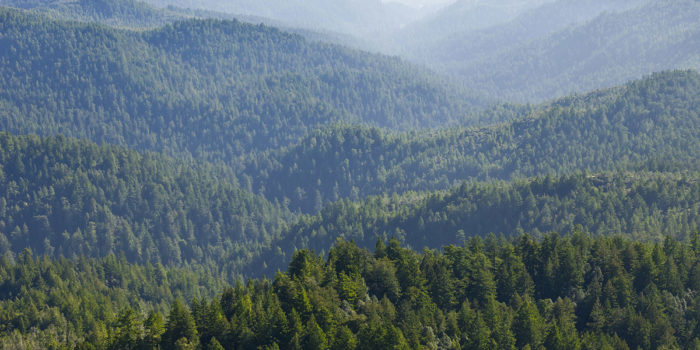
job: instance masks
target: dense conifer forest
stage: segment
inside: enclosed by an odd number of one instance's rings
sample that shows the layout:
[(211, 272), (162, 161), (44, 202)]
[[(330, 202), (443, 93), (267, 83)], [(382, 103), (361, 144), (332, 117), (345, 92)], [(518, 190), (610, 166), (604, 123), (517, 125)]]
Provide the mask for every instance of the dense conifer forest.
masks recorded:
[[(393, 238), (415, 249), (436, 248), (449, 244), (462, 245), (469, 237), (493, 235), (504, 238), (527, 232), (537, 238), (548, 232), (569, 234), (580, 228), (595, 236), (622, 235), (644, 241), (659, 241), (668, 236), (684, 242), (700, 230), (700, 185), (698, 173), (690, 174), (635, 172), (622, 173), (579, 174), (554, 178), (549, 176), (506, 183), (471, 184), (465, 183), (450, 191), (425, 193), (413, 192), (400, 196), (372, 196), (361, 202), (342, 200), (326, 206), (314, 216), (305, 216), (289, 227), (279, 242), (274, 242), (267, 252), (259, 256), (268, 267), (266, 274), (271, 275), (276, 269), (284, 267), (295, 249), (306, 248), (325, 253), (336, 239), (350, 240), (365, 248), (372, 248), (377, 237), (384, 239)], [(251, 267), (259, 269), (262, 264), (255, 264)]]
[(2, 132), (0, 136), (0, 249), (3, 254), (31, 249), (35, 254), (53, 257), (103, 257), (111, 255), (123, 256), (131, 262), (173, 264), (227, 262), (235, 266), (278, 234), (294, 216), (288, 210), (240, 189), (226, 169), (203, 164), (179, 162), (157, 154), (141, 154), (115, 146), (98, 146), (93, 143), (60, 137), (14, 136)]
[[(132, 0), (94, 1), (0, 0), (0, 349), (696, 349), (700, 341), (700, 73), (684, 69), (662, 71), (620, 85), (524, 106), (474, 97), (494, 94), (489, 83), (474, 92), (428, 69), (391, 57), (323, 42), (334, 35), (301, 28), (291, 33), (268, 25), (247, 23), (225, 14), (194, 9), (158, 8)], [(640, 0), (617, 0), (605, 6), (614, 11), (598, 17), (593, 11), (576, 15), (591, 21), (555, 34), (570, 44), (587, 29), (603, 32), (656, 18), (640, 16), (655, 6)], [(657, 54), (693, 35), (685, 20), (667, 32), (665, 18), (692, 16), (696, 4), (684, 0), (664, 8), (654, 25), (665, 33), (640, 41)], [(546, 94), (559, 83), (536, 79), (537, 70), (513, 66), (534, 95)], [(534, 20), (504, 0), (493, 9), (509, 16), (501, 30)], [(558, 14), (573, 8), (592, 9), (598, 0), (574, 5), (557, 0), (547, 5), (537, 1), (520, 4), (537, 12), (541, 5)], [(567, 71), (560, 82), (565, 87), (573, 75), (585, 86), (592, 75)], [(451, 7), (458, 18), (471, 8), (460, 1)], [(631, 50), (629, 45), (607, 50), (612, 57)], [(693, 46), (688, 46), (675, 57), (691, 60)], [(473, 78), (499, 77), (486, 68)], [(554, 63), (560, 47), (553, 44), (548, 51)], [(559, 24), (578, 21), (564, 16)], [(625, 65), (622, 75), (637, 68)]]
[(700, 112), (697, 108), (700, 94), (700, 75), (693, 71), (678, 71), (657, 74), (621, 87), (562, 99), (540, 106), (531, 111), (524, 109), (519, 113), (510, 107), (491, 112), (504, 117), (513, 112), (516, 117), (511, 121), (480, 127), (451, 128), (428, 132), (400, 134), (357, 126), (336, 126), (311, 133), (295, 146), (253, 158), (242, 179), (244, 185), (251, 183), (250, 189), (271, 198), (289, 201), (291, 206), (310, 212), (318, 211), (320, 203), (341, 198), (358, 199), (370, 194), (442, 189), (457, 185), (463, 180), (503, 180), (549, 174), (563, 174), (582, 170), (599, 171), (603, 170), (677, 167), (698, 170), (698, 150), (700, 146)]
[[(137, 267), (115, 259), (78, 261), (35, 259), (28, 251), (19, 255), (17, 262), (0, 261), (2, 296), (22, 295), (4, 302), (1, 315), (5, 333), (1, 341), (8, 346), (50, 344), (59, 347), (134, 349), (159, 347), (166, 349), (227, 349), (250, 348), (277, 349), (513, 349), (520, 348), (575, 349), (632, 349), (693, 348), (700, 345), (700, 298), (696, 292), (700, 287), (700, 236), (696, 233), (683, 244), (670, 237), (659, 243), (640, 243), (618, 235), (593, 238), (578, 230), (565, 237), (550, 233), (538, 240), (526, 234), (509, 239), (473, 236), (460, 246), (449, 245), (439, 249), (419, 252), (401, 247), (397, 240), (378, 240), (373, 253), (347, 241), (338, 240), (325, 259), (306, 249), (295, 252), (286, 273), (278, 272), (273, 279), (241, 281), (211, 297), (207, 293), (220, 286), (199, 274), (166, 271), (160, 266)], [(178, 295), (192, 298), (189, 308), (177, 297), (164, 314), (159, 304)]]
[(368, 125), (405, 129), (444, 125), (465, 119), (472, 109), (465, 98), (427, 72), (396, 59), (352, 50), (333, 45), (307, 42), (303, 37), (264, 26), (215, 19), (182, 21), (145, 32), (113, 29), (102, 25), (57, 21), (3, 7), (0, 11), (0, 35), (4, 49), (0, 54), (0, 128), (16, 133), (60, 134), (129, 146), (141, 150), (165, 151), (171, 154), (190, 154), (202, 159), (232, 163), (240, 156), (256, 150), (274, 149), (290, 145), (310, 130), (337, 121), (357, 122)]

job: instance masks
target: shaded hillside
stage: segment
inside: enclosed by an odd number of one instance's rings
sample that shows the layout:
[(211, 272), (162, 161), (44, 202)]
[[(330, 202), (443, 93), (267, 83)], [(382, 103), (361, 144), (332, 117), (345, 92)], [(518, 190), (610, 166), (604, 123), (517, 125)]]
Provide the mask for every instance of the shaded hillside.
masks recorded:
[(667, 163), (683, 164), (696, 170), (700, 160), (697, 151), (700, 147), (700, 115), (697, 107), (700, 102), (700, 75), (691, 71), (678, 71), (658, 74), (622, 87), (561, 99), (551, 104), (539, 106), (523, 118), (482, 128), (458, 128), (426, 133), (386, 133), (381, 130), (352, 126), (339, 126), (311, 133), (294, 147), (254, 158), (241, 178), (243, 186), (307, 212), (315, 212), (326, 202), (344, 198), (359, 199), (371, 194), (424, 190), (445, 189), (464, 180), (506, 179), (587, 170), (593, 171), (617, 169), (660, 160)]
[(124, 255), (130, 262), (174, 264), (205, 264), (215, 262), (215, 266), (234, 266), (227, 271), (233, 273), (237, 265), (248, 260), (265, 242), (276, 237), (292, 217), (289, 212), (258, 197), (238, 189), (235, 184), (214, 168), (170, 159), (152, 154), (140, 155), (132, 151), (116, 147), (99, 146), (86, 141), (78, 141), (59, 137), (13, 136), (2, 132), (0, 136), (0, 254), (19, 253), (27, 247), (37, 254), (58, 257)]
[(364, 53), (330, 45), (308, 42), (301, 37), (260, 25), (256, 26), (234, 21), (194, 20), (172, 24), (156, 30), (140, 32), (113, 29), (98, 25), (55, 21), (3, 8), (0, 12), (0, 45), (6, 49), (0, 52), (0, 129), (17, 133), (61, 134), (129, 146), (139, 149), (191, 154), (197, 157), (230, 162), (249, 151), (288, 146), (310, 130), (334, 121), (342, 121), (402, 129), (445, 125), (465, 118), (469, 109), (466, 102), (453, 89), (432, 77), (430, 73), (406, 64), (398, 59)]
[(281, 240), (273, 243), (271, 249), (260, 256), (270, 269), (261, 271), (261, 263), (249, 265), (253, 272), (272, 274), (275, 269), (285, 265), (295, 249), (309, 248), (319, 252), (326, 252), (338, 238), (354, 241), (362, 247), (372, 247), (377, 239), (395, 238), (415, 249), (434, 248), (449, 244), (462, 244), (471, 236), (486, 236), (493, 233), (499, 236), (509, 236), (525, 232), (538, 236), (550, 232), (570, 233), (577, 227), (595, 235), (624, 235), (639, 240), (660, 240), (667, 236), (682, 240), (690, 237), (700, 230), (700, 179), (697, 173), (686, 174), (636, 172), (589, 175), (579, 174), (555, 178), (547, 176), (510, 183), (464, 184), (450, 191), (429, 193), (411, 193), (400, 196), (376, 196), (357, 203), (345, 200), (328, 205), (315, 215), (304, 217), (285, 232)]

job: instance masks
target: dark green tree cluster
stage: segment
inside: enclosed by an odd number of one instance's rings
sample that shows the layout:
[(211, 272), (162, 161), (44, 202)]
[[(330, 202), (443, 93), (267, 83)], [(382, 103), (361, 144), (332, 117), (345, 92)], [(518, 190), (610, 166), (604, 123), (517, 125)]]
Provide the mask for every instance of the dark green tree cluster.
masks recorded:
[[(700, 102), (700, 75), (692, 70), (660, 73), (622, 87), (563, 99), (537, 107), (524, 117), (508, 122), (478, 128), (472, 127), (418, 133), (398, 134), (357, 126), (341, 125), (310, 133), (298, 145), (281, 151), (252, 158), (242, 178), (251, 178), (252, 189), (270, 198), (289, 201), (291, 207), (310, 213), (317, 211), (322, 203), (343, 198), (357, 199), (373, 194), (449, 188), (463, 180), (491, 181), (551, 174), (564, 174), (583, 170), (596, 171), (626, 168), (659, 170), (668, 169), (687, 169), (700, 170), (700, 112), (697, 107)], [(507, 114), (502, 110), (493, 113)]]
[(327, 205), (315, 215), (302, 217), (283, 234), (281, 240), (273, 242), (271, 248), (259, 256), (273, 270), (285, 266), (294, 249), (306, 248), (325, 253), (337, 238), (352, 240), (362, 247), (368, 248), (374, 245), (374, 239), (378, 236), (385, 238), (394, 237), (417, 250), (423, 247), (436, 248), (449, 244), (461, 244), (471, 236), (485, 236), (492, 233), (498, 236), (526, 232), (538, 237), (547, 232), (571, 233), (579, 226), (594, 235), (622, 235), (644, 241), (658, 241), (667, 235), (684, 241), (700, 230), (700, 175), (696, 173), (616, 172), (617, 173), (578, 174), (555, 177), (547, 176), (507, 183), (501, 182), (464, 184), (449, 191), (425, 193), (410, 192), (401, 196), (373, 196), (358, 202), (343, 200)]
[[(153, 320), (154, 316), (127, 310), (109, 324), (112, 329), (101, 345), (109, 348), (132, 349), (160, 344), (163, 349), (533, 349), (669, 349), (692, 348), (700, 344), (700, 238), (697, 234), (684, 244), (668, 237), (663, 243), (640, 243), (619, 236), (593, 238), (579, 231), (564, 237), (551, 233), (539, 241), (525, 234), (509, 240), (472, 238), (463, 246), (446, 246), (441, 251), (425, 250), (422, 254), (402, 247), (397, 240), (378, 241), (373, 254), (350, 242), (340, 240), (324, 259), (307, 250), (297, 251), (286, 273), (278, 273), (273, 280), (253, 280), (230, 287), (215, 299), (194, 299), (188, 309), (180, 300), (173, 303), (167, 319)], [(86, 337), (82, 348), (89, 348), (94, 338)]]
[(697, 105), (700, 94), (700, 75), (692, 71), (665, 72), (621, 87), (563, 99), (534, 107), (491, 109), (481, 116), (484, 121), (514, 120), (482, 127), (460, 127), (438, 131), (398, 133), (368, 126), (398, 129), (445, 125), (469, 115), (466, 102), (448, 86), (397, 59), (366, 54), (330, 45), (308, 42), (300, 36), (236, 21), (196, 20), (172, 23), (155, 30), (136, 32), (95, 25), (55, 21), (5, 8), (1, 10), (3, 50), (0, 59), (0, 129), (17, 133), (62, 134), (133, 147), (224, 162), (234, 167), (245, 189), (289, 205), (291, 209), (313, 214), (325, 203), (342, 198), (360, 199), (372, 194), (444, 189), (466, 180), (486, 181), (588, 170), (595, 171), (628, 168), (663, 160), (654, 166), (700, 168), (696, 149), (700, 148)]
[(76, 1), (46, 0), (0, 0), (0, 5), (28, 10), (54, 19), (83, 21), (88, 22), (98, 22), (118, 27), (141, 28), (150, 28), (160, 26), (178, 20), (182, 20), (188, 17), (186, 12), (175, 9), (157, 9), (137, 0), (80, 0)]
[[(72, 348), (81, 343), (88, 342), (103, 348), (110, 343), (114, 344), (114, 349), (128, 349), (122, 345), (136, 338), (158, 345), (155, 336), (160, 337), (165, 326), (162, 314), (171, 309), (171, 314), (177, 310), (169, 305), (178, 298), (189, 300), (197, 298), (210, 298), (223, 290), (225, 282), (220, 278), (215, 278), (200, 269), (167, 268), (159, 264), (132, 265), (128, 263), (123, 255), (118, 258), (112, 255), (101, 259), (83, 258), (50, 260), (48, 256), (36, 257), (28, 249), (18, 254), (14, 263), (5, 256), (0, 262), (0, 348)], [(145, 320), (137, 325), (134, 321), (141, 320), (141, 312), (146, 315)]]
[(174, 264), (190, 263), (209, 264), (230, 271), (243, 264), (268, 241), (276, 237), (293, 217), (286, 209), (237, 188), (234, 178), (223, 169), (194, 162), (177, 161), (155, 154), (141, 154), (114, 146), (99, 146), (94, 143), (58, 137), (16, 136), (0, 132), (0, 254), (19, 253), (26, 247), (40, 255), (72, 257), (81, 256), (98, 257), (123, 254), (130, 262)]

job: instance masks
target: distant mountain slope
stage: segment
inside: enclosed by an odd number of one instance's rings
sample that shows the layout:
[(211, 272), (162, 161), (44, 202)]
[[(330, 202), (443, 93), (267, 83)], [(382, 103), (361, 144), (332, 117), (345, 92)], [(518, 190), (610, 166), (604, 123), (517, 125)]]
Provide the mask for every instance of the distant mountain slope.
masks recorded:
[(99, 257), (110, 255), (123, 255), (129, 262), (157, 262), (170, 265), (214, 263), (229, 273), (234, 273), (241, 261), (245, 261), (266, 242), (274, 238), (293, 217), (289, 212), (258, 197), (237, 188), (235, 182), (215, 168), (179, 161), (152, 154), (140, 155), (133, 151), (113, 146), (99, 146), (87, 141), (79, 141), (60, 137), (14, 136), (0, 132), (0, 254), (19, 253), (28, 247), (37, 255), (74, 257), (78, 256)]
[[(568, 28), (582, 25), (604, 13), (618, 13), (644, 4), (647, 0), (554, 0), (550, 1), (528, 1), (522, 6), (511, 6), (520, 9), (511, 17), (502, 18), (498, 23), (489, 22), (477, 28), (467, 27), (455, 18), (455, 14), (446, 9), (431, 23), (417, 23), (405, 30), (406, 34), (400, 40), (405, 46), (403, 53), (407, 56), (425, 63), (443, 67), (463, 67), (490, 59), (495, 59), (497, 55), (526, 45), (534, 40), (546, 38), (552, 34)], [(478, 17), (482, 12), (476, 6), (470, 16)], [(481, 16), (481, 20), (487, 20), (489, 16)], [(458, 21), (459, 25), (448, 25)]]
[(156, 9), (143, 2), (135, 0), (76, 0), (72, 1), (58, 0), (0, 0), (0, 5), (35, 11), (42, 14), (56, 19), (77, 20), (103, 23), (114, 26), (125, 27), (148, 28), (162, 25), (177, 20), (182, 20), (190, 17), (183, 11), (164, 9)]
[(170, 6), (158, 8), (138, 0), (75, 0), (71, 1), (59, 0), (0, 0), (0, 6), (6, 6), (25, 10), (57, 20), (69, 20), (87, 22), (95, 22), (121, 28), (128, 28), (140, 30), (156, 28), (172, 22), (190, 19), (206, 19), (239, 20), (243, 22), (255, 24), (263, 24), (278, 28), (284, 31), (301, 35), (308, 40), (342, 44), (347, 46), (365, 48), (367, 44), (355, 37), (337, 32), (314, 30), (298, 27), (292, 27), (282, 22), (268, 18), (211, 11), (199, 9), (186, 9)]
[(415, 22), (411, 23), (397, 33), (398, 41), (411, 48), (406, 52), (413, 57), (418, 56), (416, 52), (423, 52), (427, 55), (434, 54), (442, 54), (433, 50), (438, 42), (447, 41), (465, 34), (500, 26), (509, 22), (532, 9), (538, 8), (544, 4), (552, 2), (554, 0), (458, 0), (435, 13)]
[(470, 236), (485, 236), (491, 233), (508, 236), (524, 233), (538, 235), (550, 232), (571, 233), (576, 226), (594, 235), (626, 235), (638, 240), (660, 240), (667, 235), (680, 239), (687, 239), (700, 230), (700, 178), (698, 173), (686, 174), (636, 172), (630, 173), (577, 174), (554, 178), (549, 176), (517, 181), (512, 183), (464, 184), (450, 191), (429, 193), (411, 193), (401, 196), (383, 196), (371, 197), (361, 202), (340, 201), (329, 205), (312, 217), (306, 217), (290, 227), (281, 240), (273, 243), (269, 251), (262, 254), (269, 269), (260, 270), (261, 263), (250, 264), (250, 269), (258, 273), (272, 274), (276, 268), (286, 265), (294, 249), (310, 248), (318, 252), (327, 252), (337, 239), (352, 240), (362, 247), (373, 247), (378, 237), (384, 240), (393, 237), (416, 249), (425, 247), (436, 248), (450, 244), (463, 244)]
[(398, 59), (364, 53), (330, 45), (308, 42), (301, 37), (263, 26), (255, 26), (236, 21), (196, 20), (175, 23), (153, 31), (139, 32), (113, 29), (98, 25), (60, 22), (8, 9), (0, 9), (0, 44), (4, 49), (0, 53), (0, 129), (19, 133), (62, 134), (131, 146), (135, 148), (191, 154), (213, 160), (232, 161), (246, 152), (288, 146), (310, 130), (334, 121), (356, 122), (369, 125), (402, 129), (444, 125), (466, 117), (470, 108), (462, 95), (432, 76), (430, 72), (408, 65)]
[(700, 3), (694, 0), (666, 1), (619, 0), (613, 1), (587, 0), (583, 1), (559, 0), (526, 12), (509, 22), (480, 30), (444, 35), (432, 35), (429, 27), (424, 29), (424, 41), (410, 44), (415, 35), (407, 39), (412, 48), (406, 53), (410, 57), (447, 73), (464, 82), (469, 87), (482, 89), (490, 95), (509, 101), (539, 101), (583, 91), (616, 85), (657, 71), (681, 68), (700, 68), (700, 46), (697, 39), (700, 34), (700, 25), (696, 19), (700, 16)]
[(593, 88), (612, 86), (657, 71), (678, 68), (700, 68), (700, 24), (697, 20), (700, 16), (700, 3), (693, 0), (675, 1), (652, 1), (647, 6), (618, 14), (605, 14), (582, 26), (565, 30), (542, 40), (537, 40), (523, 47), (500, 55), (490, 62), (499, 62), (497, 66), (491, 63), (483, 62), (470, 68), (458, 69), (460, 75), (471, 81), (467, 85), (475, 84), (517, 99), (530, 98), (540, 99)]
[(700, 162), (700, 75), (692, 71), (676, 71), (657, 74), (625, 86), (562, 99), (537, 108), (526, 117), (482, 128), (458, 128), (429, 133), (399, 134), (353, 126), (340, 126), (312, 133), (296, 146), (251, 160), (242, 179), (243, 185), (280, 201), (289, 201), (292, 207), (315, 213), (325, 202), (345, 198), (359, 199), (371, 194), (424, 190), (445, 189), (464, 180), (481, 180), (504, 179), (587, 170), (594, 171), (617, 169), (658, 160), (697, 169)]

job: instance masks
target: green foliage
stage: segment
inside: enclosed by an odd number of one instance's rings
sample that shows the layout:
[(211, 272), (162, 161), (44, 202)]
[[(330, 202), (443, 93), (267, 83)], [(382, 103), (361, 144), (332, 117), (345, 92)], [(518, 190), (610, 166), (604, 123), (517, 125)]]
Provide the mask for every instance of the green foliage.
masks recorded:
[(306, 41), (303, 37), (260, 25), (245, 24), (235, 20), (193, 20), (177, 22), (149, 31), (118, 30), (100, 25), (57, 21), (3, 7), (0, 11), (0, 36), (4, 50), (0, 51), (0, 129), (17, 133), (60, 134), (128, 146), (140, 150), (152, 150), (235, 164), (240, 157), (251, 152), (288, 146), (313, 129), (336, 121), (357, 122), (367, 125), (403, 129), (444, 125), (463, 119), (470, 109), (458, 93), (428, 72), (392, 58), (355, 51), (332, 45)]
[(58, 257), (123, 255), (131, 262), (173, 264), (229, 261), (229, 272), (241, 266), (266, 241), (275, 237), (292, 217), (286, 210), (237, 188), (235, 178), (223, 169), (194, 162), (177, 161), (154, 154), (139, 155), (135, 152), (116, 147), (98, 146), (89, 142), (56, 137), (14, 136), (0, 132), (0, 238), (3, 254), (29, 248), (38, 254)]
[(183, 304), (181, 300), (177, 299), (172, 305), (166, 326), (166, 330), (162, 337), (161, 346), (167, 349), (195, 349), (199, 341), (196, 325), (193, 317)]
[(153, 348), (158, 345), (166, 328), (161, 313), (167, 311), (169, 304), (177, 298), (210, 298), (224, 288), (224, 281), (193, 269), (177, 268), (165, 268), (148, 264), (140, 266), (127, 263), (123, 257), (119, 259), (112, 256), (101, 259), (79, 258), (75, 260), (60, 259), (52, 261), (45, 256), (41, 258), (34, 257), (30, 250), (26, 250), (17, 256), (16, 262), (11, 262), (6, 254), (0, 263), (0, 344), (20, 344), (14, 338), (15, 333), (23, 334), (22, 343), (33, 344), (38, 348), (46, 348), (48, 338), (72, 348), (86, 341), (100, 348), (123, 349)]
[[(307, 248), (319, 251), (327, 250), (338, 237), (355, 242), (365, 248), (375, 247), (377, 237), (384, 239), (394, 237), (412, 247), (426, 247), (437, 248), (441, 245), (463, 243), (466, 237), (477, 236), (486, 237), (493, 232), (486, 244), (496, 244), (500, 237), (526, 232), (538, 237), (544, 232), (572, 233), (582, 229), (595, 235), (610, 235), (623, 234), (641, 240), (660, 240), (667, 235), (682, 240), (689, 239), (700, 227), (700, 181), (697, 173), (615, 172), (617, 173), (579, 174), (556, 177), (548, 176), (505, 183), (501, 182), (465, 184), (449, 191), (426, 193), (411, 193), (401, 196), (382, 196), (370, 197), (362, 202), (339, 201), (327, 206), (313, 217), (303, 217), (283, 234), (281, 240), (272, 242), (270, 251), (262, 253), (261, 257), (272, 270), (284, 265), (291, 254), (290, 247)], [(504, 262), (497, 271), (500, 276), (509, 276), (499, 287), (499, 300), (508, 301), (514, 294), (522, 294), (532, 289), (533, 285), (522, 264), (513, 258), (513, 250), (496, 255), (493, 251), (481, 260), (469, 264), (485, 264), (498, 259)], [(584, 276), (574, 274), (580, 262), (580, 253), (568, 246), (559, 254), (547, 259), (561, 265), (561, 270), (550, 269), (544, 272), (556, 279), (551, 286), (541, 286), (549, 290), (576, 288)], [(669, 261), (660, 267), (668, 271), (665, 284), (679, 290), (675, 261)], [(377, 265), (367, 287), (381, 288), (376, 281), (385, 280)], [(349, 265), (356, 269), (367, 264), (365, 256)], [(391, 257), (391, 246), (384, 248), (380, 246), (379, 254)], [(546, 242), (553, 245), (563, 244), (558, 239)], [(271, 252), (284, 252), (275, 256)], [(475, 274), (473, 278), (486, 278)]]
[[(386, 257), (378, 258), (350, 243), (339, 240), (325, 261), (307, 253), (299, 253), (295, 261), (304, 260), (302, 273), (279, 273), (273, 281), (265, 279), (240, 282), (210, 300), (212, 292), (221, 288), (215, 279), (197, 282), (191, 270), (169, 270), (168, 279), (185, 278), (184, 286), (200, 285), (198, 289), (172, 289), (172, 293), (147, 297), (143, 288), (156, 286), (166, 293), (176, 284), (160, 284), (151, 267), (142, 268), (109, 258), (102, 260), (55, 261), (34, 258), (29, 251), (19, 255), (15, 264), (4, 260), (0, 265), (2, 299), (0, 341), (44, 346), (75, 346), (122, 349), (161, 348), (367, 349), (459, 348), (646, 349), (694, 347), (700, 337), (697, 289), (692, 278), (700, 255), (698, 234), (684, 243), (669, 238), (662, 243), (640, 243), (620, 236), (595, 238), (579, 232), (566, 236), (547, 234), (540, 241), (524, 235), (502, 240), (470, 239), (466, 246), (445, 246), (442, 251), (426, 250), (420, 254), (389, 241)], [(500, 301), (497, 297), (510, 294), (509, 276), (496, 273), (505, 265), (520, 265), (531, 285)], [(355, 272), (338, 271), (336, 257), (354, 250), (366, 259)], [(401, 293), (388, 295), (387, 288), (375, 288), (377, 266), (382, 266), (382, 279), (399, 281)], [(119, 287), (110, 287), (107, 272), (116, 267), (129, 277), (122, 277)], [(670, 284), (664, 266), (673, 261), (678, 285)], [(558, 258), (576, 251), (578, 263), (572, 266), (567, 259)], [(176, 295), (192, 298), (190, 309)], [(166, 308), (170, 299), (167, 322), (158, 311)], [(360, 293), (353, 288), (370, 285)], [(400, 274), (410, 270), (411, 278)], [(497, 257), (510, 256), (508, 262)], [(563, 282), (563, 288), (551, 288)]]
[[(191, 325), (185, 344), (205, 343), (236, 348), (373, 349), (446, 348), (550, 349), (629, 348), (651, 349), (692, 347), (699, 337), (696, 311), (700, 301), (689, 280), (700, 253), (692, 243), (668, 239), (663, 243), (639, 243), (619, 236), (593, 238), (580, 232), (569, 236), (547, 235), (538, 242), (525, 235), (495, 242), (472, 240), (464, 247), (446, 246), (442, 252), (426, 250), (422, 255), (389, 242), (389, 258), (375, 258), (366, 251), (367, 262), (352, 279), (360, 285), (370, 280), (375, 265), (411, 266), (413, 261), (423, 261), (414, 272), (421, 283), (409, 286), (392, 300), (380, 296), (370, 288), (367, 295), (351, 302), (343, 297), (345, 284), (327, 282), (343, 280), (346, 271), (336, 271), (334, 257), (354, 244), (341, 241), (330, 251), (328, 260), (306, 259), (306, 270), (323, 271), (320, 275), (304, 275), (302, 284), (298, 274), (279, 273), (274, 280), (252, 280), (228, 290), (210, 303), (192, 301), (198, 332)], [(496, 273), (505, 262), (500, 259), (484, 261), (484, 257), (507, 255), (520, 263), (534, 287), (503, 302), (496, 299), (502, 279), (509, 278)], [(580, 261), (568, 275), (584, 276), (568, 289), (545, 290), (561, 281), (562, 276), (548, 271), (567, 271), (568, 261), (550, 257), (566, 255), (568, 250), (577, 252)], [(650, 282), (640, 290), (611, 282), (617, 279), (634, 280), (648, 272), (639, 265), (644, 257), (653, 255)], [(665, 276), (661, 268), (669, 259), (676, 262), (680, 290), (663, 284)], [(193, 320), (184, 306), (176, 301), (171, 312), (189, 325)], [(445, 304), (441, 288), (443, 284), (453, 285), (453, 302)], [(488, 276), (491, 286), (483, 293), (485, 280), (477, 276)], [(398, 280), (401, 267), (387, 270)], [(627, 305), (620, 304), (619, 293), (627, 293)], [(298, 304), (296, 295), (305, 295), (306, 306)], [(224, 314), (215, 312), (218, 304), (223, 306)], [(212, 327), (222, 316), (227, 321)], [(444, 278), (436, 278), (435, 273), (444, 273)], [(200, 340), (192, 338), (193, 334), (199, 334)]]
[(477, 181), (510, 180), (525, 177), (564, 174), (585, 170), (592, 171), (615, 170), (626, 168), (638, 170), (700, 170), (700, 158), (695, 150), (700, 149), (700, 114), (696, 106), (700, 101), (700, 74), (692, 71), (663, 72), (618, 88), (560, 99), (550, 104), (541, 105), (511, 121), (478, 128), (468, 127), (420, 133), (389, 133), (381, 130), (357, 126), (339, 125), (310, 133), (295, 146), (250, 160), (242, 178), (252, 178), (252, 187), (269, 198), (275, 198), (305, 212), (317, 212), (318, 204), (343, 198), (358, 200), (369, 195), (400, 193), (411, 191), (446, 189), (464, 180)]

